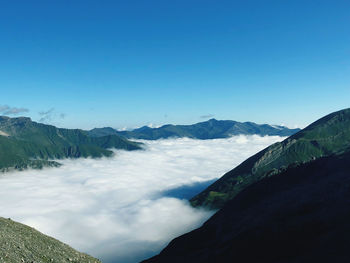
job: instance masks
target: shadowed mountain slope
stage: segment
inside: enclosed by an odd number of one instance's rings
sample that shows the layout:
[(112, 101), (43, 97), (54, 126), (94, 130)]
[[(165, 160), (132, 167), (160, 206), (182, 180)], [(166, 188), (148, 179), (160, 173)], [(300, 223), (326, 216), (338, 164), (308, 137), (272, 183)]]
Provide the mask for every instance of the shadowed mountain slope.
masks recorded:
[(248, 263), (252, 262), (271, 263), (345, 262), (350, 258), (350, 252), (348, 248), (350, 241), (350, 153), (348, 149), (344, 153), (320, 158), (316, 160), (294, 166), (273, 176), (264, 179), (248, 187), (241, 192), (232, 200), (227, 202), (223, 208), (212, 217), (201, 227), (175, 239), (157, 256), (143, 262), (146, 263), (170, 263), (181, 262), (188, 263), (231, 262)]
[(273, 144), (245, 161), (222, 177), (198, 195), (191, 199), (192, 206), (204, 206), (215, 209), (222, 207), (226, 202), (234, 197), (241, 191), (250, 185), (263, 179), (285, 170), (290, 166), (306, 163), (321, 157), (340, 154), (350, 149), (350, 108), (327, 115), (299, 132), (291, 136), (282, 142)]
[(131, 138), (151, 140), (155, 140), (163, 138), (178, 137), (185, 137), (199, 139), (206, 139), (227, 138), (234, 135), (241, 135), (239, 134), (250, 135), (255, 134), (263, 136), (267, 135), (286, 136), (290, 136), (301, 129), (290, 129), (283, 126), (273, 126), (266, 124), (261, 125), (250, 122), (239, 122), (227, 120), (223, 120), (209, 119), (211, 120), (190, 125), (173, 125), (169, 124), (158, 128), (151, 128), (146, 126), (130, 131), (118, 131), (110, 127), (102, 128), (96, 128), (89, 131), (90, 136), (94, 136), (96, 137), (114, 134), (123, 136), (127, 138)]

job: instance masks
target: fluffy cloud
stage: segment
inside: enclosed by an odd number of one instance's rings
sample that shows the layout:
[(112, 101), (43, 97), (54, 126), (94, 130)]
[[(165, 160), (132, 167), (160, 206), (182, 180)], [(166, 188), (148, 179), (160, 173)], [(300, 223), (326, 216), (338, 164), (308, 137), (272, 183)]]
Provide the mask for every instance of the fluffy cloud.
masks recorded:
[(174, 198), (163, 193), (181, 186), (204, 182), (219, 177), (254, 153), (281, 139), (280, 137), (238, 136), (227, 139), (207, 140), (177, 139), (144, 141), (147, 150), (130, 152), (116, 150), (114, 158), (64, 160), (62, 168), (52, 168), (39, 171), (32, 170), (6, 174), (0, 177), (0, 182), (3, 186), (0, 193), (1, 216), (8, 217), (34, 227), (42, 232), (69, 244), (75, 248), (100, 258), (105, 262), (135, 262), (158, 253), (171, 239), (201, 225), (213, 213), (190, 207), (187, 201)]

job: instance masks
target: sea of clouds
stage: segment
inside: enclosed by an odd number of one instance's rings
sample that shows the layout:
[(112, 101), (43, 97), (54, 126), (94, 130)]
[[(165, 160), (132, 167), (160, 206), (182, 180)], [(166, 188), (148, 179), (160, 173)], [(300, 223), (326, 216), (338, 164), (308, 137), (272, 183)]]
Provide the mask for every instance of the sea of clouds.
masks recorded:
[[(150, 141), (142, 141), (145, 145), (145, 150), (128, 152), (124, 151), (115, 151), (115, 156), (111, 158), (64, 160), (62, 167), (8, 173), (0, 176), (0, 199), (1, 215), (31, 226), (44, 233), (54, 237), (78, 249), (101, 259), (106, 263), (113, 262), (127, 263), (136, 262), (156, 254), (173, 238), (198, 227), (210, 217), (213, 212), (192, 208), (186, 200), (170, 196), (173, 188), (181, 191), (182, 186), (205, 185), (205, 182), (218, 178), (253, 154), (273, 143), (284, 139), (276, 136), (265, 137), (255, 136), (236, 136), (227, 139), (199, 140), (185, 138)], [(192, 187), (198, 191), (198, 187)]]

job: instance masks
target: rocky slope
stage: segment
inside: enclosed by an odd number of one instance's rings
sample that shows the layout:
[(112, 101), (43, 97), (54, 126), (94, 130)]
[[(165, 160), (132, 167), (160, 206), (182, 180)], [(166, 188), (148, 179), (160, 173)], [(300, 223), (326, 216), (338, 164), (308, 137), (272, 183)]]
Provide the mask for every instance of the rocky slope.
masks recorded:
[(28, 226), (0, 217), (0, 262), (13, 263), (18, 263), (25, 262), (32, 263), (34, 262), (39, 263), (54, 262), (61, 263), (65, 262), (86, 263), (100, 263), (100, 261), (86, 254), (77, 251), (65, 244), (55, 239), (45, 235)]

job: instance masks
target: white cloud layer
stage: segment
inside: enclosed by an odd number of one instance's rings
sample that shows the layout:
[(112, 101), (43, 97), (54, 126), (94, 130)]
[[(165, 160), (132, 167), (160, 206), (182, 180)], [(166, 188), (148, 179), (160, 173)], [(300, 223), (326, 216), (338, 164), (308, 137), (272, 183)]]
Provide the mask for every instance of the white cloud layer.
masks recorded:
[(100, 258), (106, 262), (136, 262), (158, 253), (172, 238), (200, 226), (212, 213), (190, 207), (187, 201), (161, 195), (164, 191), (184, 185), (207, 181), (219, 177), (253, 154), (273, 143), (282, 139), (282, 137), (236, 136), (231, 138), (210, 140), (174, 139), (151, 141), (143, 141), (146, 145), (146, 150), (129, 152), (118, 150), (113, 158), (68, 160), (64, 160), (62, 168), (52, 168), (39, 171), (33, 170), (11, 173), (0, 176), (1, 189), (0, 198), (1, 216), (8, 217), (31, 226), (70, 245), (79, 250)]

